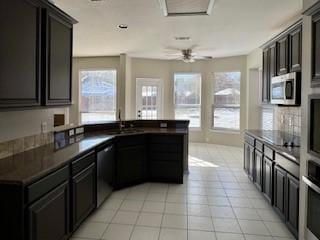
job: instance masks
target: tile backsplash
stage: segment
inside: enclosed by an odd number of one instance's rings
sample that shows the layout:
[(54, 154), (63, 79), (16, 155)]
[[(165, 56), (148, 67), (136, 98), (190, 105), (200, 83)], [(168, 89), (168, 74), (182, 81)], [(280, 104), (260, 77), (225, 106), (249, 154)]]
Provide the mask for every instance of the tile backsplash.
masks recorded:
[(302, 135), (301, 134), (301, 107), (275, 107), (274, 112), (274, 119), (276, 127), (276, 129), (289, 133), (298, 136)]
[(9, 141), (0, 143), (0, 159), (8, 157), (22, 152), (25, 151), (48, 144), (53, 142), (54, 137), (53, 136), (53, 132), (49, 132), (47, 133), (42, 133), (34, 135), (16, 139)]

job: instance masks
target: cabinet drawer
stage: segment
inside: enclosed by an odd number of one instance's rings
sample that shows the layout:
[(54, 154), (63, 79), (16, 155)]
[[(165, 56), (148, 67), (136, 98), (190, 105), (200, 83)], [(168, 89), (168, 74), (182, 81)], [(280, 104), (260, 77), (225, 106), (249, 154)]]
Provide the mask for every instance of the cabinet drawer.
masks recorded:
[(258, 140), (256, 140), (256, 141), (255, 145), (256, 143), (255, 147), (256, 149), (262, 153), (263, 153), (263, 149), (264, 147), (263, 143)]
[(274, 150), (265, 145), (264, 146), (264, 155), (268, 157), (269, 159), (274, 160)]
[(182, 142), (182, 138), (181, 136), (167, 135), (151, 135), (149, 139), (150, 143), (157, 143), (174, 144), (178, 144)]
[(299, 179), (300, 173), (300, 169), (299, 165), (298, 165), (290, 160), (277, 153), (275, 157), (275, 163), (280, 166), (292, 175), (298, 179)]
[(84, 169), (91, 164), (95, 162), (95, 155), (93, 151), (79, 158), (72, 162), (72, 174), (73, 176), (80, 172)]
[(143, 135), (135, 135), (131, 136), (126, 136), (120, 137), (122, 136), (117, 137), (117, 146), (121, 148), (124, 147), (134, 146), (139, 145), (144, 145), (145, 143), (145, 136)]
[(173, 162), (182, 161), (181, 156), (183, 156), (179, 153), (175, 153), (161, 152), (151, 152), (149, 155), (151, 161), (168, 161)]
[(251, 136), (250, 136), (247, 134), (245, 134), (244, 139), (245, 137), (245, 142), (246, 142), (252, 146), (255, 146), (255, 138)]
[(156, 152), (167, 152), (174, 153), (181, 152), (182, 150), (182, 146), (179, 144), (170, 144), (158, 143), (156, 144), (150, 144), (150, 150), (149, 150), (151, 155)]
[(26, 200), (25, 198), (26, 203), (30, 203), (37, 199), (46, 193), (50, 191), (63, 182), (68, 180), (69, 176), (69, 167), (67, 166), (47, 176), (35, 183), (27, 187), (25, 195), (26, 195)]

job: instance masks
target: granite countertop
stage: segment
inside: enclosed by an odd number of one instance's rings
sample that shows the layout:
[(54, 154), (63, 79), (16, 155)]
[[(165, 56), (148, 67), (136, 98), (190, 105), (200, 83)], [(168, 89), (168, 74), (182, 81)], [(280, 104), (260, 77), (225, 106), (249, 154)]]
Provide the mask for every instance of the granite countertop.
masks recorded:
[[(246, 130), (246, 133), (253, 136), (261, 141), (265, 144), (272, 148), (278, 153), (284, 156), (285, 157), (290, 159), (298, 164), (300, 164), (300, 147), (287, 147), (279, 145), (275, 145), (274, 142), (281, 142), (284, 138), (289, 137), (284, 132), (276, 130)], [(296, 141), (299, 144), (298, 136), (297, 138), (292, 141)]]
[(23, 152), (0, 160), (0, 183), (22, 185), (27, 185), (60, 168), (66, 165), (76, 157), (93, 150), (100, 145), (101, 145), (113, 140), (113, 138), (131, 135), (156, 133), (159, 134), (187, 134), (189, 129), (159, 128), (138, 128), (138, 131), (134, 132), (117, 134), (113, 131), (95, 131), (86, 133), (83, 135), (78, 135), (74, 137), (66, 139), (59, 143), (51, 144), (46, 145)]

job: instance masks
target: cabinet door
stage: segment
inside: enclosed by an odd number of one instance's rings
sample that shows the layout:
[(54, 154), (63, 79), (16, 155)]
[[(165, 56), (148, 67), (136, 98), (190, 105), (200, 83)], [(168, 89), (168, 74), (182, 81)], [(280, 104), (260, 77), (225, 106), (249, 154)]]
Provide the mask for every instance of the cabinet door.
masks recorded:
[(285, 212), (286, 208), (285, 204), (286, 200), (286, 171), (285, 171), (278, 166), (275, 166), (274, 171), (274, 207), (275, 209), (282, 218), (285, 219)]
[(45, 67), (46, 71), (45, 75), (46, 83), (45, 99), (46, 105), (59, 105), (70, 104), (72, 100), (71, 98), (72, 92), (71, 84), (72, 80), (72, 44), (73, 28), (71, 23), (69, 23), (61, 17), (49, 11), (47, 11), (45, 15), (46, 29), (46, 39), (45, 43), (46, 49), (45, 48), (46, 56)]
[(302, 44), (302, 27), (300, 26), (294, 30), (289, 34), (290, 42), (290, 62), (289, 60), (290, 68), (290, 72), (294, 72), (301, 71), (301, 64)]
[(269, 66), (269, 49), (267, 48), (263, 50), (263, 67), (262, 72), (263, 70), (262, 83), (262, 103), (269, 103), (270, 101), (270, 85)]
[(270, 91), (271, 79), (276, 76), (277, 76), (277, 47), (276, 42), (269, 47), (269, 93)]
[(273, 201), (273, 165), (274, 165), (273, 161), (268, 158), (265, 156), (263, 157), (262, 176), (262, 190), (264, 195), (269, 202), (270, 203), (274, 202)]
[(137, 183), (143, 181), (145, 178), (145, 145), (139, 146), (124, 147), (117, 150), (116, 159), (116, 186), (117, 188), (126, 186)]
[(312, 17), (312, 86), (320, 86), (320, 13)]
[(255, 158), (254, 147), (253, 147), (249, 145), (249, 171), (248, 175), (250, 179), (250, 180), (254, 181), (255, 175), (255, 162), (254, 164)]
[(298, 233), (299, 205), (299, 180), (288, 174), (287, 177), (287, 208), (286, 206), (287, 212), (287, 224), (289, 228), (297, 238)]
[(288, 60), (289, 58), (288, 53), (289, 45), (288, 36), (286, 36), (281, 39), (277, 41), (277, 74), (280, 75), (288, 73)]
[(28, 219), (28, 224), (26, 225), (28, 230), (28, 240), (61, 240), (68, 239), (69, 233), (69, 197), (68, 182), (65, 182), (58, 187), (47, 194), (42, 198), (33, 204), (27, 209)]
[(40, 105), (40, 56), (41, 16), (40, 6), (37, 0), (0, 0), (0, 27), (1, 31), (0, 44), (0, 57), (1, 61), (0, 66), (0, 107), (25, 106), (29, 106)]
[(250, 152), (249, 145), (246, 143), (244, 143), (244, 169), (247, 174), (249, 171), (249, 158)]
[(96, 188), (96, 173), (95, 164), (93, 164), (72, 178), (72, 222), (73, 230), (75, 230), (81, 223), (92, 211), (96, 206), (96, 195), (97, 197)]
[(259, 190), (261, 190), (262, 182), (262, 165), (263, 157), (262, 153), (256, 150), (255, 151), (255, 162), (254, 160), (255, 165), (254, 169), (255, 173), (255, 184)]

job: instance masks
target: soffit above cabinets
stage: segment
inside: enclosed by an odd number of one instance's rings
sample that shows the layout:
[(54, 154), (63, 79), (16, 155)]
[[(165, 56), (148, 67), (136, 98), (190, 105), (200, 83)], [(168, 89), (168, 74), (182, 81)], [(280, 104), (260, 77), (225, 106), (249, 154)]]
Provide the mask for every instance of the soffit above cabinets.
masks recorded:
[(176, 16), (195, 15), (210, 15), (214, 4), (215, 0), (159, 0), (160, 4), (161, 7), (165, 16)]

